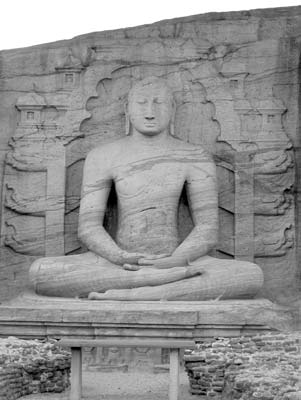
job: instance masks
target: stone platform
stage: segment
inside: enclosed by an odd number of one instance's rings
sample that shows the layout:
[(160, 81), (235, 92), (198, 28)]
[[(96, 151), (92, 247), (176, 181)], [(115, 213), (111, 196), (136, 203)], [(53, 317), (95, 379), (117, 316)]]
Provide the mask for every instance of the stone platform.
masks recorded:
[(168, 301), (162, 302), (147, 301), (139, 302), (109, 301), (96, 301), (42, 297), (31, 293), (25, 293), (17, 298), (0, 305), (0, 337), (6, 337), (11, 335), (23, 338), (80, 338), (84, 339), (125, 338), (163, 338), (192, 339), (196, 341), (206, 337), (230, 337), (244, 335), (250, 335), (273, 330), (285, 330), (293, 328), (295, 318), (293, 310), (286, 307), (277, 305), (265, 299), (189, 302)]

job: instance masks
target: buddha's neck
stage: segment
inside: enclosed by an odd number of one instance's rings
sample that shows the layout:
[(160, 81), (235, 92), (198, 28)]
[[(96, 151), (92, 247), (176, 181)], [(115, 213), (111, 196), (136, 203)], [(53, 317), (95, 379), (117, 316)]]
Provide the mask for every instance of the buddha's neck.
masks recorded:
[(138, 145), (150, 147), (164, 146), (169, 140), (169, 134), (168, 130), (163, 131), (158, 134), (152, 136), (146, 135), (143, 134), (134, 129), (131, 135), (132, 140)]

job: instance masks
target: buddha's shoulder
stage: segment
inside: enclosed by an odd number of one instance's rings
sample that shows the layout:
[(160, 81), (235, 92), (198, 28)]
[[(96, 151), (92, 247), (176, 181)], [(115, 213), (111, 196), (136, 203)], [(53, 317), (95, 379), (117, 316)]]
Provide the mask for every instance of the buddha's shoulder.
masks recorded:
[(127, 138), (122, 138), (114, 141), (99, 145), (94, 148), (88, 153), (87, 158), (92, 159), (97, 159), (104, 158), (109, 159), (119, 154), (123, 150), (124, 152), (124, 148), (127, 142)]
[(173, 148), (179, 151), (183, 151), (183, 154), (192, 155), (198, 159), (201, 159), (210, 161), (212, 160), (212, 156), (202, 145), (190, 143), (179, 139), (177, 138), (173, 138), (172, 142), (173, 146)]

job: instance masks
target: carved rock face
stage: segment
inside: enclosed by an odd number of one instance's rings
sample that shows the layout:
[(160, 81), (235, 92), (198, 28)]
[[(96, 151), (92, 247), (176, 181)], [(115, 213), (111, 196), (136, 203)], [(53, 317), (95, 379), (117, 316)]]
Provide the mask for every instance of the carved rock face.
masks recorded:
[(129, 100), (128, 112), (130, 117), (130, 121), (134, 129), (143, 134), (149, 136), (154, 136), (164, 131), (168, 126), (170, 122), (172, 114), (172, 99), (167, 87), (162, 85), (158, 82), (151, 82), (151, 81), (134, 89)]

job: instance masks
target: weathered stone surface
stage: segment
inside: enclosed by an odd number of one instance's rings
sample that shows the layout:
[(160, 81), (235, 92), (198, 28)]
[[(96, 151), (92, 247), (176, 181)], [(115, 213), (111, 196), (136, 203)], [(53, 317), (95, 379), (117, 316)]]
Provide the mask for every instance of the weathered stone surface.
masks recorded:
[(78, 337), (92, 339), (108, 336), (127, 337), (131, 336), (144, 338), (151, 337), (190, 338), (195, 339), (205, 337), (250, 335), (262, 331), (296, 329), (301, 328), (295, 323), (299, 319), (298, 310), (276, 305), (267, 300), (230, 300), (226, 301), (182, 302), (175, 301), (171, 302), (146, 301), (136, 302), (113, 301), (93, 302), (88, 300), (64, 299), (60, 298), (40, 296), (28, 293), (0, 306), (0, 335), (5, 336), (13, 334), (25, 337)]
[[(78, 208), (83, 160), (90, 149), (122, 137), (125, 117), (122, 103), (132, 83), (146, 76), (154, 75), (166, 78), (175, 93), (178, 111), (175, 120), (175, 134), (179, 138), (204, 147), (217, 157), (220, 201), (220, 240), (216, 251), (224, 257), (253, 260), (261, 266), (266, 277), (262, 294), (274, 300), (290, 302), (296, 297), (300, 284), (296, 260), (300, 231), (295, 209), (299, 194), (295, 171), (299, 168), (300, 139), (298, 134), (299, 96), (298, 74), (300, 51), (299, 42), (301, 11), (298, 7), (278, 9), (204, 15), (162, 22), (147, 26), (85, 35), (74, 39), (30, 48), (1, 52), (0, 157), (3, 162), (0, 171), (2, 186), (1, 239), (1, 299), (11, 298), (24, 289), (29, 264), (38, 256), (62, 255), (85, 251), (77, 240)], [(191, 227), (184, 213), (181, 220), (185, 236)]]

